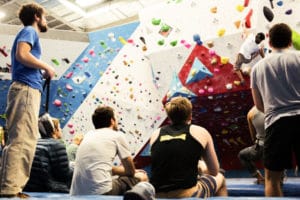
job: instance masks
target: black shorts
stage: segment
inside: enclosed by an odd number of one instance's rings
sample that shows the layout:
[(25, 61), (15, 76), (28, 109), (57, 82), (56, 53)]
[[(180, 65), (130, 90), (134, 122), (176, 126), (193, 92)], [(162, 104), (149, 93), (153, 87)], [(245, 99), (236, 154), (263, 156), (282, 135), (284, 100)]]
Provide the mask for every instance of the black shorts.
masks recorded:
[(292, 168), (293, 154), (294, 153), (298, 167), (300, 163), (300, 114), (295, 116), (285, 117), (281, 118), (274, 123), (266, 129), (266, 136), (264, 146), (264, 164), (267, 169), (274, 171), (283, 171), (281, 170)]

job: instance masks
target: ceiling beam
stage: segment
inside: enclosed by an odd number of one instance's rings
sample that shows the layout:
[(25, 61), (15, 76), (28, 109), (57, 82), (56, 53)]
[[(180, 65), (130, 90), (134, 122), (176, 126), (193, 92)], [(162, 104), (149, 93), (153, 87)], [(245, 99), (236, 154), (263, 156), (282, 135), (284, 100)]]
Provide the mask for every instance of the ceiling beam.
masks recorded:
[(109, 28), (116, 26), (122, 25), (123, 24), (127, 24), (133, 22), (139, 21), (139, 16), (137, 15), (133, 15), (135, 16), (130, 17), (114, 22), (101, 26), (90, 29), (86, 29), (85, 31), (90, 32), (99, 30)]
[[(77, 41), (78, 42), (89, 42), (89, 40), (88, 33), (83, 32), (67, 31), (63, 30), (49, 29), (46, 33), (40, 34), (40, 36), (41, 38), (58, 40)], [(4, 24), (0, 24), (0, 34), (5, 35), (16, 35), (20, 30), (23, 26), (11, 25)]]

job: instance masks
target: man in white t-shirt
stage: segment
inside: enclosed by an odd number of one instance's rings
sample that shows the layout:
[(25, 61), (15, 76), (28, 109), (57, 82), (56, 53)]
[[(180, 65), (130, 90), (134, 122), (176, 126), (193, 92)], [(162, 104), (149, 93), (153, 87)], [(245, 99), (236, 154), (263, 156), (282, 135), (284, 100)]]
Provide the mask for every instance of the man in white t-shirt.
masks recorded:
[[(131, 189), (134, 185), (141, 181), (148, 181), (147, 174), (142, 170), (136, 170), (131, 155), (128, 144), (123, 133), (117, 131), (117, 121), (112, 108), (107, 106), (99, 106), (94, 112), (92, 116), (92, 120), (96, 130), (92, 130), (86, 134), (77, 151), (75, 163), (74, 172), (70, 193), (72, 195), (123, 195), (126, 191)], [(122, 162), (122, 166), (114, 166), (113, 162), (117, 155)], [(116, 174), (117, 178), (113, 178)]]
[(245, 32), (246, 36), (246, 38), (242, 45), (241, 45), (237, 58), (233, 67), (235, 72), (238, 76), (240, 80), (242, 85), (243, 85), (245, 81), (244, 80), (243, 75), (241, 70), (242, 64), (246, 63), (250, 63), (254, 58), (260, 54), (262, 58), (263, 56), (264, 58), (264, 50), (263, 45), (260, 45), (261, 43), (265, 38), (265, 37), (264, 33), (260, 32), (255, 35), (252, 33), (248, 34), (250, 33)]

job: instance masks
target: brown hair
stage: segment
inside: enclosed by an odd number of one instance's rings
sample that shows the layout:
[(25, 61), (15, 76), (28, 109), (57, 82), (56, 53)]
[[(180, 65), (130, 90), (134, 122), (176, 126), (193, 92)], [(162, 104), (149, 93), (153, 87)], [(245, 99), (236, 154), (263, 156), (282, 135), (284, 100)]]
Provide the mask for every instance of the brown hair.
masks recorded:
[(173, 124), (183, 124), (187, 122), (191, 116), (192, 114), (192, 105), (189, 99), (185, 97), (175, 97), (171, 99), (171, 101), (165, 104), (165, 109), (169, 119), (171, 120)]
[(114, 109), (108, 106), (100, 106), (96, 108), (92, 116), (92, 120), (95, 128), (97, 129), (101, 128), (110, 127), (111, 123), (111, 119), (115, 119), (114, 114)]
[(292, 42), (292, 32), (290, 28), (287, 24), (281, 23), (277, 23), (279, 24), (275, 24), (269, 31), (269, 41), (271, 46), (275, 48), (287, 48)]
[(18, 13), (19, 18), (24, 26), (28, 26), (33, 24), (35, 19), (35, 16), (39, 17), (43, 17), (41, 16), (46, 13), (45, 9), (39, 5), (35, 3), (29, 3), (31, 4), (26, 4), (21, 7)]

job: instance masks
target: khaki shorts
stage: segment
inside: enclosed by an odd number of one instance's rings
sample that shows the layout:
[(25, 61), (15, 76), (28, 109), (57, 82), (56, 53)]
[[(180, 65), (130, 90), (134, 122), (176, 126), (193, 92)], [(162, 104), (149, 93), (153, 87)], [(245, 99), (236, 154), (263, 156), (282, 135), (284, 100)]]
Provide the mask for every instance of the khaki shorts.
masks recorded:
[(113, 180), (112, 186), (112, 190), (104, 194), (105, 195), (122, 195), (127, 191), (131, 189), (135, 185), (139, 182), (140, 182), (140, 179), (133, 177), (123, 176), (121, 176)]
[(239, 53), (237, 56), (237, 57), (234, 67), (234, 71), (237, 71), (241, 69), (243, 63), (250, 63), (252, 59), (246, 59), (243, 55)]
[(186, 189), (180, 189), (167, 192), (160, 192), (156, 194), (156, 197), (161, 198), (186, 198), (193, 197), (202, 198), (206, 198), (214, 196), (216, 192), (217, 186), (217, 185), (216, 181), (214, 177), (210, 175), (204, 175), (200, 177), (199, 176), (197, 184), (194, 187)]

